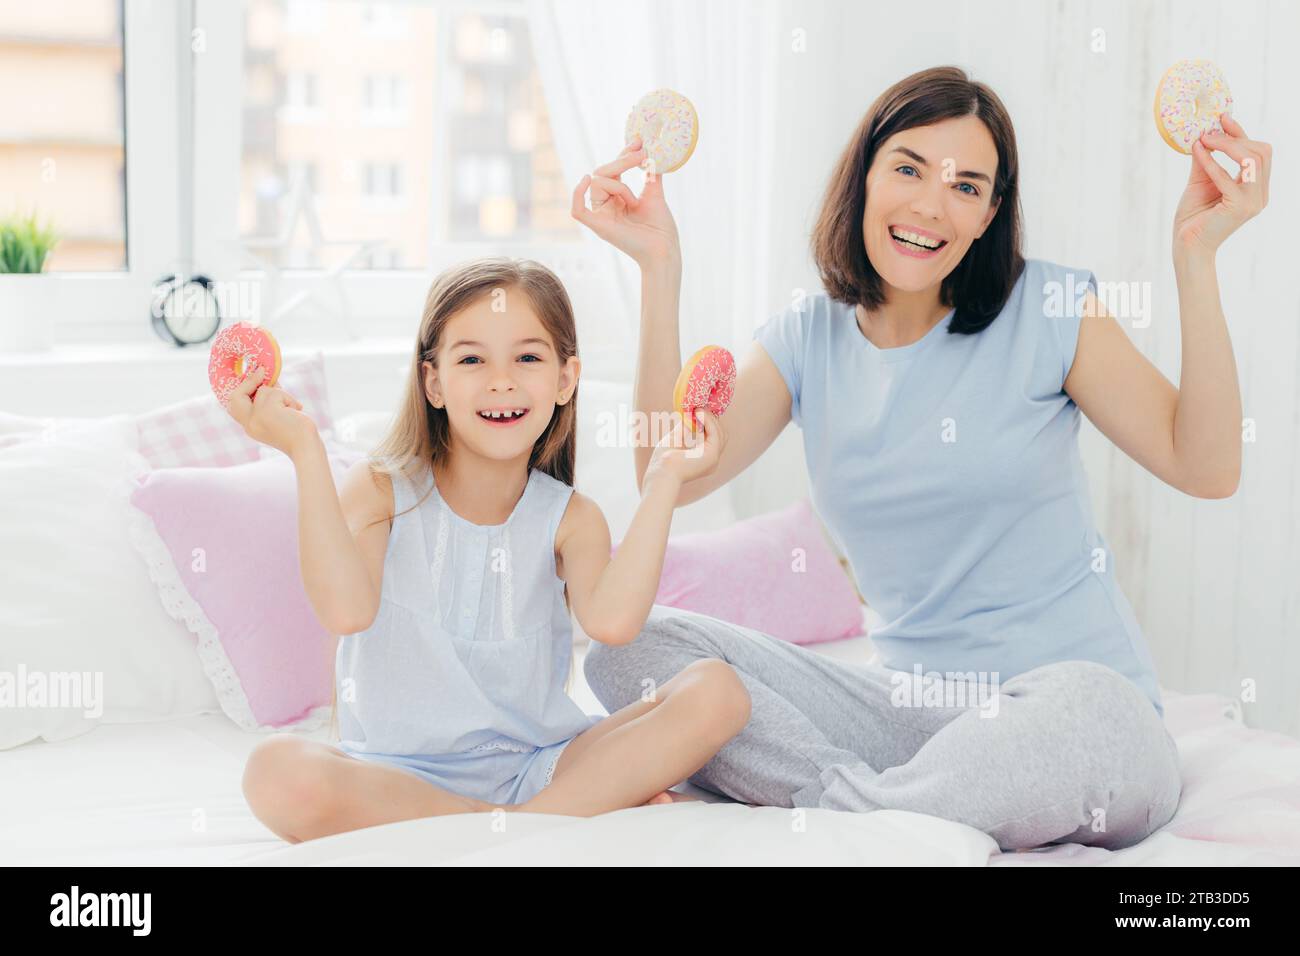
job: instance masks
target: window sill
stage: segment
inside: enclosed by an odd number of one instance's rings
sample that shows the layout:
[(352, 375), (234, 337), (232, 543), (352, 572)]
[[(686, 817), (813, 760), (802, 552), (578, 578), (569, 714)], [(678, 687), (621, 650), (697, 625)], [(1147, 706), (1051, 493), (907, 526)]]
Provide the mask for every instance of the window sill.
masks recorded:
[[(77, 366), (116, 365), (126, 371), (139, 370), (151, 365), (168, 365), (207, 364), (211, 342), (183, 347), (176, 347), (158, 340), (151, 342), (137, 342), (94, 344), (57, 344), (53, 349), (29, 352), (0, 352), (0, 370)], [(396, 357), (408, 355), (413, 345), (411, 337), (367, 337), (358, 340), (288, 348), (283, 349), (283, 361), (287, 364), (320, 351), (328, 357), (340, 358), (386, 356)]]
[[(44, 352), (0, 352), (0, 410), (19, 415), (39, 417), (78, 417), (135, 414), (205, 394), (208, 389), (207, 375), (209, 344), (179, 348), (158, 341), (83, 345), (58, 345)], [(286, 365), (319, 352), (323, 354), (331, 406), (336, 416), (362, 411), (394, 407), (405, 381), (413, 343), (410, 338), (375, 338), (283, 348), (282, 359)]]

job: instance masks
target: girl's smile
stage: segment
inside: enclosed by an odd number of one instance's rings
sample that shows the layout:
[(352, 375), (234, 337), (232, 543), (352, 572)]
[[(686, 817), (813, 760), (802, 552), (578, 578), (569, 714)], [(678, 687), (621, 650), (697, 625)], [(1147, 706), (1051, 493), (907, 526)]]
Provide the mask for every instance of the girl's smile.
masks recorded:
[(491, 427), (507, 427), (518, 423), (529, 413), (530, 409), (511, 407), (496, 407), (494, 408), (481, 410), (477, 413), (479, 418)]

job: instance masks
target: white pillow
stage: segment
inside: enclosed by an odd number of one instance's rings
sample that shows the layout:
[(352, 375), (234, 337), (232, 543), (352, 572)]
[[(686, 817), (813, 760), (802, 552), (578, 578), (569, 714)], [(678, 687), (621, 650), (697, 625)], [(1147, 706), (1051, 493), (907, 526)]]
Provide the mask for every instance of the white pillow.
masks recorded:
[(104, 419), (98, 418), (65, 418), (24, 416), (0, 411), (0, 450), (17, 444), (32, 441), (50, 440), (62, 430), (68, 428), (77, 428), (93, 425)]
[(332, 439), (338, 444), (362, 454), (367, 454), (382, 440), (394, 418), (394, 412), (373, 411), (356, 413), (335, 420)]
[[(0, 450), (0, 650), (0, 750), (40, 738), (54, 742), (88, 732), (98, 724), (142, 722), (219, 711), (214, 689), (204, 674), (190, 634), (161, 608), (145, 564), (134, 551), (128, 534), (131, 512), (127, 498), (133, 476), (149, 466), (135, 450), (135, 422), (131, 416), (117, 415), (88, 424), (60, 424), (52, 433)], [(51, 696), (72, 694), (41, 702), (34, 695), (43, 687)], [(83, 676), (62, 684), (59, 674)]]

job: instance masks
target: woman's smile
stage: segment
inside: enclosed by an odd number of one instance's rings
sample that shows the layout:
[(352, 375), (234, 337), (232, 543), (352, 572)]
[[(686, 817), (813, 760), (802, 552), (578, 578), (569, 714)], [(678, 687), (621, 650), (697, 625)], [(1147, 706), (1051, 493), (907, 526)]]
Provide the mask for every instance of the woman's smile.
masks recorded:
[(901, 254), (911, 257), (927, 259), (932, 258), (948, 244), (948, 240), (942, 238), (933, 233), (917, 228), (898, 225), (891, 225), (888, 229), (893, 247)]

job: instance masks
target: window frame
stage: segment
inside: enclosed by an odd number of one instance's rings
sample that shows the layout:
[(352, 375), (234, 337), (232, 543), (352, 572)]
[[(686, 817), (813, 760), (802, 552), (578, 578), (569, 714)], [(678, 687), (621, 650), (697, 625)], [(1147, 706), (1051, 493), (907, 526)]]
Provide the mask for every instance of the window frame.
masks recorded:
[(135, 326), (141, 338), (153, 335), (149, 330), (150, 291), (156, 279), (177, 267), (181, 226), (179, 190), (178, 77), (179, 57), (176, 46), (179, 7), (168, 0), (124, 0), (123, 27), (125, 198), (126, 269), (117, 271), (55, 272), (47, 274), (58, 282), (58, 314), (55, 320), (56, 341), (76, 343), (119, 341)]

